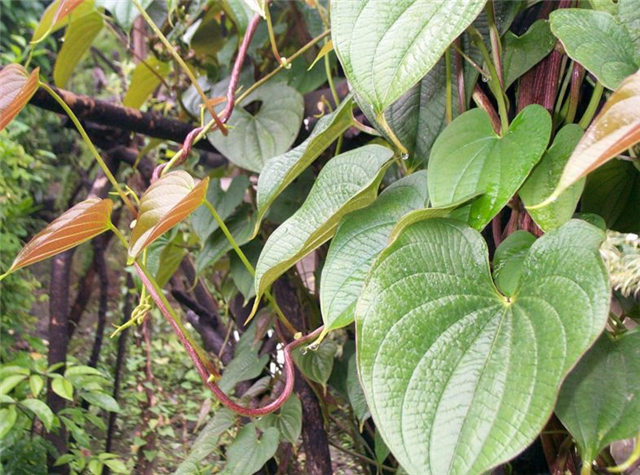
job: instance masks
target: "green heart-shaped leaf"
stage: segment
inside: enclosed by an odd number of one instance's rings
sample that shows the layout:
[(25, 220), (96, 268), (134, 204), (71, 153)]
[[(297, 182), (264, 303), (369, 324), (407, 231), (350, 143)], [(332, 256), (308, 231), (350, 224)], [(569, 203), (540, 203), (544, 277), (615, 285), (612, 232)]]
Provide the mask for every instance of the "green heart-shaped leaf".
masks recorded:
[(168, 173), (153, 183), (146, 191), (140, 201), (139, 213), (131, 236), (129, 250), (129, 261), (133, 260), (146, 248), (157, 239), (195, 211), (204, 201), (209, 181), (208, 177), (196, 184), (193, 178), (186, 172), (181, 170)]
[(368, 205), (375, 200), (379, 184), (393, 155), (390, 149), (377, 145), (369, 145), (344, 153), (332, 159), (324, 166), (306, 200), (298, 211), (273, 232), (265, 244), (256, 267), (255, 283), (256, 295), (256, 308), (261, 297), (272, 283), (298, 261), (330, 239), (334, 234), (341, 218), (348, 213), (355, 211)]
[(628, 33), (616, 20), (613, 15), (606, 12), (581, 9), (560, 9), (551, 13), (550, 18), (552, 32), (562, 42), (568, 55), (596, 76), (601, 83), (606, 87), (613, 90), (628, 76), (636, 72), (639, 66), (633, 43)]
[(554, 191), (568, 161), (584, 133), (581, 127), (576, 124), (569, 124), (560, 130), (557, 134), (552, 145), (535, 168), (521, 189), (519, 195), (526, 207), (533, 207), (528, 209), (529, 213), (539, 227), (545, 231), (559, 227), (572, 218), (584, 188), (584, 179), (577, 182), (565, 191), (554, 201), (543, 207), (536, 207), (539, 203), (544, 202)]
[(484, 7), (486, 0), (451, 0), (435, 2), (431, 0), (332, 0), (331, 5), (331, 22), (333, 43), (350, 84), (357, 93), (372, 106), (374, 115), (378, 116), (430, 71), (449, 46), (474, 20)]
[[(217, 130), (208, 135), (209, 141), (224, 155), (235, 164), (245, 169), (256, 172), (261, 172), (267, 160), (284, 153), (290, 148), (298, 134), (302, 123), (304, 108), (304, 102), (301, 94), (291, 87), (281, 82), (271, 82), (262, 86), (247, 96), (242, 103), (237, 105), (228, 123), (229, 132), (226, 137)], [(259, 109), (254, 115), (242, 107), (253, 103), (259, 104)]]
[(580, 447), (581, 454), (586, 463), (593, 461), (604, 447), (615, 441), (633, 437), (637, 434), (640, 424), (640, 333), (636, 332), (613, 339), (609, 334), (602, 335), (597, 343), (582, 359), (563, 384), (556, 409), (556, 414), (571, 433)]
[(353, 311), (366, 276), (377, 255), (387, 246), (390, 233), (397, 221), (409, 211), (426, 206), (428, 197), (427, 190), (427, 174), (423, 171), (411, 175), (396, 182), (386, 189), (373, 204), (366, 208), (347, 215), (340, 224), (332, 241), (323, 267), (320, 288), (320, 299), (323, 319), (326, 332), (349, 325), (353, 320)]
[(258, 437), (256, 425), (251, 423), (240, 429), (235, 439), (229, 447), (226, 454), (227, 458), (227, 465), (222, 475), (252, 475), (258, 471), (266, 462), (274, 456), (278, 447), (280, 435), (278, 430), (274, 427), (269, 428)]
[(381, 255), (372, 268), (356, 308), (358, 365), (365, 395), (377, 428), (401, 465), (412, 475), (479, 475), (512, 458), (532, 442), (551, 414), (563, 378), (604, 329), (608, 314), (610, 293), (608, 276), (598, 251), (605, 233), (583, 221), (572, 221), (536, 241), (525, 259), (518, 287), (509, 299), (497, 291), (491, 277), (487, 246), (479, 233), (456, 220), (432, 219), (411, 225)]
[(549, 23), (548, 21), (540, 20), (531, 25), (525, 34), (519, 37), (511, 32), (506, 33), (503, 40), (503, 63), (505, 88), (509, 87), (520, 77), (532, 68), (548, 55), (553, 49), (556, 43), (556, 39), (551, 32)]
[(282, 155), (273, 158), (267, 161), (259, 177), (257, 191), (258, 216), (254, 235), (257, 235), (261, 221), (271, 205), (282, 192), (289, 185), (340, 136), (353, 124), (353, 116), (352, 112), (353, 104), (353, 98), (349, 97), (344, 99), (334, 112), (320, 119), (309, 137), (302, 143), (292, 150)]
[(267, 415), (256, 421), (256, 425), (263, 431), (271, 427), (275, 427), (280, 433), (283, 439), (294, 445), (301, 433), (302, 423), (302, 406), (299, 398), (293, 393), (276, 414), (275, 412)]
[(471, 204), (456, 211), (452, 216), (466, 221), (473, 227), (480, 230), (505, 206), (522, 185), (545, 151), (549, 141), (552, 123), (549, 113), (541, 106), (533, 105), (524, 109), (513, 121), (503, 138), (495, 134), (488, 115), (483, 109), (474, 109), (462, 115), (452, 122), (439, 137), (433, 147), (429, 164), (429, 193), (433, 207), (443, 207), (474, 194), (484, 193)]

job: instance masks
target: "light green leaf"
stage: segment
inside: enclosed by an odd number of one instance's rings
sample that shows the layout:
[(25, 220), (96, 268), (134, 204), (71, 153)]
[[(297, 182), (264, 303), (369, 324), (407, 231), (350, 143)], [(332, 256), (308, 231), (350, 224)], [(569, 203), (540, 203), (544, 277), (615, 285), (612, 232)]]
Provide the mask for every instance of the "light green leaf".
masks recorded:
[(87, 402), (92, 405), (110, 412), (116, 413), (120, 413), (120, 408), (116, 400), (112, 396), (105, 393), (95, 392), (81, 392), (80, 395)]
[(640, 333), (636, 332), (613, 339), (609, 334), (602, 335), (596, 344), (582, 359), (563, 384), (556, 409), (556, 413), (565, 427), (570, 431), (579, 446), (583, 460), (588, 463), (594, 460), (604, 447), (615, 441), (635, 437), (640, 426), (640, 347)]
[(555, 36), (559, 38), (569, 56), (595, 75), (604, 86), (610, 89), (616, 89), (625, 78), (638, 70), (638, 61), (631, 38), (625, 29), (619, 25), (611, 14), (605, 12), (580, 9), (561, 9), (550, 13), (551, 29)]
[(545, 109), (536, 104), (526, 108), (515, 118), (506, 134), (502, 138), (495, 134), (487, 113), (481, 109), (474, 109), (465, 113), (452, 122), (439, 137), (433, 147), (430, 161), (428, 178), (430, 199), (434, 208), (443, 207), (475, 193), (484, 193), (470, 205), (455, 211), (452, 216), (467, 222), (480, 231), (509, 201), (522, 185), (545, 151), (551, 134), (551, 117)]
[(620, 21), (627, 31), (631, 39), (634, 43), (637, 57), (640, 57), (640, 5), (637, 0), (618, 0), (618, 16)]
[[(235, 164), (245, 169), (260, 173), (268, 160), (287, 151), (295, 140), (301, 127), (304, 109), (304, 102), (301, 94), (291, 87), (281, 82), (271, 82), (262, 86), (250, 94), (242, 103), (237, 105), (227, 125), (231, 129), (226, 137), (217, 130), (208, 135), (209, 141), (224, 155)], [(261, 106), (255, 115), (243, 108), (253, 103), (257, 103)]]
[[(96, 6), (103, 7), (111, 13), (118, 25), (122, 27), (125, 31), (129, 31), (133, 25), (134, 21), (140, 14), (138, 10), (131, 0), (96, 0)], [(140, 5), (146, 10), (154, 0), (139, 0)]]
[(302, 406), (298, 397), (293, 393), (277, 413), (272, 413), (265, 416), (260, 419), (256, 419), (255, 423), (260, 430), (264, 431), (272, 427), (276, 428), (284, 439), (294, 445), (300, 436), (302, 425)]
[(43, 402), (39, 400), (35, 399), (25, 399), (20, 402), (20, 404), (33, 412), (40, 420), (44, 426), (47, 431), (51, 431), (55, 420), (55, 416), (49, 407)]
[(426, 172), (422, 171), (413, 174), (396, 182), (382, 192), (377, 200), (368, 207), (346, 215), (342, 220), (331, 243), (323, 268), (320, 286), (320, 300), (325, 333), (350, 324), (353, 320), (353, 311), (366, 276), (374, 260), (387, 245), (390, 233), (396, 222), (409, 211), (426, 206), (428, 198)]
[(188, 456), (178, 467), (173, 475), (193, 475), (199, 473), (200, 463), (210, 454), (218, 449), (218, 441), (221, 435), (231, 427), (235, 421), (235, 414), (230, 410), (226, 408), (220, 408), (202, 430), (193, 444)]
[(29, 376), (30, 372), (29, 368), (17, 365), (0, 365), (0, 379), (3, 379), (10, 375), (24, 375)]
[(34, 397), (38, 397), (44, 386), (44, 379), (40, 375), (34, 374), (29, 377), (29, 383), (31, 392)]
[(176, 236), (165, 245), (160, 254), (158, 262), (158, 269), (155, 275), (156, 282), (162, 289), (169, 282), (171, 278), (179, 268), (182, 261), (187, 253), (182, 233), (176, 233)]
[[(227, 253), (232, 250), (232, 246), (222, 231), (218, 229), (209, 236), (202, 249), (197, 255), (195, 265), (197, 273), (201, 273), (208, 266), (213, 265)], [(237, 244), (242, 246), (249, 242), (255, 225), (255, 214), (251, 214), (251, 209), (248, 205), (239, 207), (235, 213), (225, 223)]]
[(20, 374), (13, 374), (8, 376), (4, 377), (0, 383), (0, 395), (5, 395), (12, 391), (15, 387), (23, 381), (27, 379), (28, 375)]
[(90, 366), (82, 365), (76, 365), (74, 366), (70, 366), (66, 368), (65, 373), (65, 377), (70, 378), (77, 376), (90, 375), (95, 376), (99, 376), (104, 377), (103, 373), (97, 369)]
[(60, 10), (60, 0), (54, 0), (47, 8), (43, 14), (38, 25), (34, 31), (31, 42), (36, 43), (40, 41), (49, 34), (59, 30), (68, 25), (70, 20), (74, 20), (95, 11), (95, 5), (93, 0), (66, 0), (62, 10)]
[(258, 216), (254, 236), (259, 230), (259, 226), (266, 213), (277, 197), (339, 137), (352, 125), (353, 121), (352, 111), (353, 107), (353, 99), (349, 97), (343, 100), (338, 108), (332, 113), (320, 119), (310, 136), (301, 144), (287, 153), (273, 158), (267, 161), (259, 177), (257, 191)]
[(612, 94), (575, 149), (566, 165), (557, 187), (552, 195), (538, 206), (543, 206), (555, 199), (568, 187), (625, 151), (640, 142), (640, 71), (625, 79), (617, 90)]
[(123, 101), (123, 106), (134, 108), (140, 108), (159, 86), (164, 78), (171, 72), (171, 67), (170, 63), (159, 61), (155, 56), (151, 55), (145, 61), (138, 64), (132, 74), (129, 87)]
[(531, 25), (525, 34), (519, 37), (509, 31), (505, 35), (503, 41), (503, 64), (505, 88), (510, 87), (514, 82), (537, 64), (549, 54), (553, 49), (556, 43), (556, 39), (551, 32), (549, 22), (544, 20), (540, 20)]
[(633, 163), (619, 160), (613, 160), (589, 175), (582, 201), (582, 211), (586, 213), (593, 213), (602, 217), (606, 222), (606, 227), (615, 231), (640, 234), (640, 171), (635, 168)]
[(130, 471), (125, 464), (121, 461), (117, 459), (108, 459), (104, 461), (104, 465), (105, 465), (110, 468), (113, 472), (117, 473), (128, 474), (130, 473)]
[(258, 471), (270, 459), (274, 456), (279, 444), (280, 435), (278, 430), (272, 427), (263, 432), (259, 439), (257, 435), (257, 430), (254, 424), (251, 423), (244, 426), (238, 433), (234, 441), (229, 447), (227, 451), (227, 465), (225, 469), (222, 473), (225, 475), (252, 475)]
[(51, 388), (55, 394), (61, 397), (70, 401), (73, 401), (73, 387), (70, 381), (63, 377), (57, 377), (52, 380), (51, 384)]
[(532, 234), (526, 231), (519, 230), (507, 237), (498, 247), (495, 252), (493, 264), (493, 278), (498, 289), (503, 295), (512, 296), (517, 288), (523, 268), (523, 264), (531, 246), (535, 243), (536, 239)]
[(0, 440), (4, 438), (10, 431), (13, 427), (17, 419), (17, 411), (15, 405), (12, 405), (7, 408), (0, 409)]
[(607, 12), (615, 16), (618, 12), (618, 4), (614, 3), (614, 0), (588, 0), (588, 4), (589, 3), (592, 9)]
[(338, 350), (337, 344), (333, 340), (325, 339), (316, 349), (312, 350), (304, 346), (297, 348), (293, 351), (293, 357), (297, 367), (309, 379), (316, 382), (324, 387), (332, 373), (335, 357)]
[(65, 33), (64, 42), (62, 47), (56, 58), (53, 75), (56, 87), (65, 88), (73, 72), (80, 60), (104, 26), (104, 21), (100, 13), (95, 12), (79, 17), (73, 17)]
[[(234, 178), (226, 191), (222, 190), (220, 179), (211, 179), (206, 196), (207, 201), (212, 204), (218, 213), (222, 220), (226, 220), (243, 201), (246, 191), (250, 184), (249, 178), (245, 175), (240, 175)], [(200, 240), (205, 241), (219, 227), (208, 208), (203, 204), (193, 213), (192, 220), (192, 226), (194, 231)]]
[(509, 299), (497, 291), (491, 278), (486, 242), (478, 232), (456, 220), (434, 219), (419, 222), (408, 228), (375, 262), (356, 308), (358, 367), (367, 401), (377, 427), (399, 463), (412, 475), (479, 475), (521, 453), (538, 436), (552, 412), (561, 381), (604, 329), (608, 316), (610, 293), (608, 276), (598, 251), (605, 233), (582, 221), (572, 221), (538, 239), (526, 257), (517, 291)]
[[(236, 253), (232, 253), (230, 260), (230, 276), (239, 292), (243, 295), (245, 305), (251, 298), (255, 296), (254, 280), (254, 276), (249, 272)], [(254, 241), (247, 244), (242, 249), (250, 263), (255, 268), (262, 248), (261, 245)]]
[(330, 160), (323, 168), (305, 202), (298, 211), (272, 233), (264, 247), (256, 268), (255, 284), (256, 292), (256, 308), (262, 295), (275, 280), (298, 261), (328, 240), (333, 236), (341, 218), (348, 213), (364, 207), (371, 203), (376, 197), (379, 184), (393, 155), (393, 151), (378, 145), (368, 145), (340, 155)]
[(128, 255), (131, 262), (146, 248), (157, 239), (187, 217), (203, 203), (208, 186), (209, 178), (205, 178), (196, 184), (193, 178), (185, 171), (180, 170), (167, 173), (149, 186), (140, 201), (139, 213), (131, 235)]
[(357, 368), (357, 359), (355, 353), (350, 358), (348, 364), (348, 373), (346, 382), (349, 401), (356, 417), (361, 424), (371, 416), (365, 397), (363, 390), (358, 377)]
[[(555, 189), (568, 161), (584, 133), (581, 127), (575, 124), (569, 124), (561, 129), (557, 134), (552, 145), (535, 168), (519, 192), (520, 197), (526, 207), (535, 206), (545, 201)], [(585, 180), (582, 179), (563, 192), (561, 196), (556, 200), (543, 207), (528, 210), (531, 216), (539, 227), (544, 231), (556, 228), (568, 221), (573, 215), (584, 188)]]
[(333, 44), (352, 88), (367, 102), (372, 105), (374, 115), (379, 116), (432, 69), (448, 47), (473, 21), (484, 7), (486, 0), (449, 0), (445, 2), (435, 2), (431, 0), (363, 0), (356, 2), (349, 0), (334, 0), (331, 4), (331, 23)]
[(393, 243), (401, 234), (408, 227), (420, 221), (430, 219), (447, 217), (454, 211), (462, 206), (467, 204), (482, 195), (481, 193), (476, 193), (465, 197), (447, 206), (440, 207), (419, 209), (411, 211), (400, 218), (393, 228), (390, 234), (388, 244)]
[(265, 10), (267, 9), (266, 0), (243, 0), (252, 11), (259, 14), (261, 17), (265, 18), (266, 16)]

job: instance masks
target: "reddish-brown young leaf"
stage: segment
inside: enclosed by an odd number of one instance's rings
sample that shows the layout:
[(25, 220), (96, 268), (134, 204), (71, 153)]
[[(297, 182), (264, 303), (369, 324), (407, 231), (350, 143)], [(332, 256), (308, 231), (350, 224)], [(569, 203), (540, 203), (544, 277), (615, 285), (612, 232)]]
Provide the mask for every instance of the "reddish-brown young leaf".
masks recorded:
[(563, 174), (555, 191), (547, 200), (536, 207), (541, 207), (554, 200), (565, 190), (579, 180), (636, 144), (640, 141), (640, 71), (625, 79), (616, 91), (614, 91), (600, 113), (588, 129), (564, 168)]
[(113, 202), (109, 199), (94, 199), (85, 200), (68, 210), (52, 222), (32, 239), (20, 252), (5, 276), (17, 270), (60, 253), (85, 242), (102, 233), (111, 227), (110, 217), (113, 206)]
[(26, 105), (37, 90), (39, 86), (39, 68), (34, 69), (30, 75), (23, 66), (16, 64), (11, 64), (4, 67), (0, 72), (0, 130), (4, 129), (22, 109)]
[(43, 14), (38, 25), (34, 31), (33, 37), (31, 43), (38, 43), (48, 35), (57, 30), (67, 25), (67, 16), (72, 12), (82, 5), (82, 14), (85, 14), (95, 9), (94, 2), (89, 0), (56, 0), (49, 5)]
[(175, 171), (167, 174), (159, 179), (150, 186), (140, 200), (140, 207), (137, 221), (132, 233), (129, 250), (129, 261), (131, 262), (146, 248), (153, 242), (196, 210), (204, 202), (209, 181), (208, 177), (196, 183), (191, 175), (184, 171)]

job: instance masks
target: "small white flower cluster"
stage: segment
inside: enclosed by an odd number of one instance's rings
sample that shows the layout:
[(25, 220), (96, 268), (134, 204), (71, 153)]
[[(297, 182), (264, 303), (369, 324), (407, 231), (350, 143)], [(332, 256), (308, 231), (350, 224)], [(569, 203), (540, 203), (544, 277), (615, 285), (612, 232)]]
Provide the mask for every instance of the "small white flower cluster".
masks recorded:
[(606, 239), (601, 248), (601, 254), (609, 271), (612, 287), (627, 297), (633, 296), (637, 298), (640, 297), (640, 237), (636, 234), (627, 234), (608, 231)]

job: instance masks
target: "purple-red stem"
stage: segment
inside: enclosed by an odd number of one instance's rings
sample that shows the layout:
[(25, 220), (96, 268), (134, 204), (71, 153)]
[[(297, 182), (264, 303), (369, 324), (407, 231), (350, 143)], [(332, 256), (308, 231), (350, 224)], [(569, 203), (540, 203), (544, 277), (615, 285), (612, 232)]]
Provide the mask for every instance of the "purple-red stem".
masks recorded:
[(271, 403), (260, 408), (247, 408), (236, 403), (223, 392), (216, 383), (210, 380), (210, 375), (219, 376), (217, 372), (213, 373), (210, 362), (204, 362), (197, 351), (176, 321), (151, 282), (137, 263), (133, 263), (136, 271), (155, 303), (172, 326), (193, 362), (204, 383), (214, 394), (222, 404), (238, 414), (253, 417), (259, 417), (273, 412), (280, 408), (287, 400), (292, 392), (295, 378), (292, 351), (299, 346), (319, 336), (324, 327), (320, 327), (313, 332), (286, 345), (284, 349), (284, 370), (285, 385), (281, 394)]

